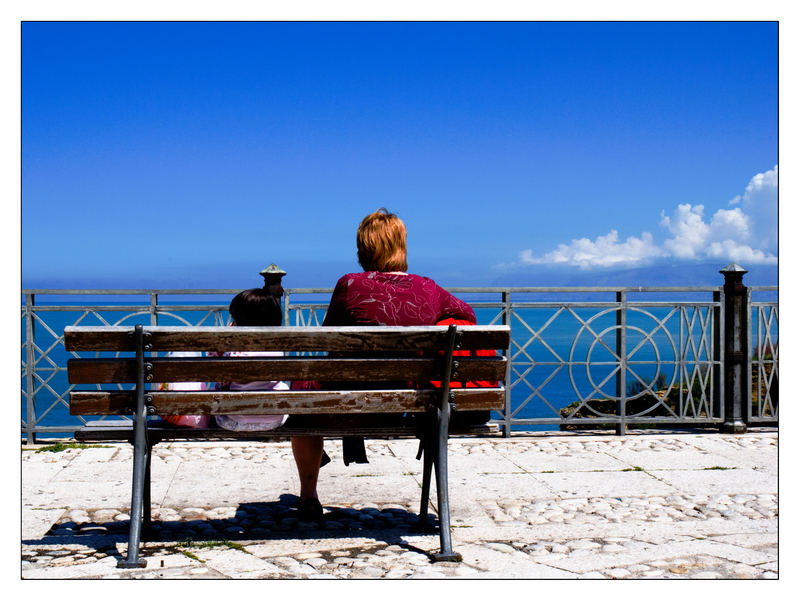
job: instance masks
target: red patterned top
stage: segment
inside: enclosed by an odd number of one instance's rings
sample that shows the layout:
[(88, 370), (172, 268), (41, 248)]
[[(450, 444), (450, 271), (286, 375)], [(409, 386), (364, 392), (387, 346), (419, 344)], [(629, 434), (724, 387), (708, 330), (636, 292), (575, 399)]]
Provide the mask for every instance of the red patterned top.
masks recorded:
[(432, 279), (412, 274), (399, 274), (372, 271), (346, 274), (339, 279), (334, 290), (323, 325), (330, 326), (363, 325), (383, 325), (392, 326), (435, 325), (438, 321), (449, 318), (469, 320), (475, 324), (475, 313), (469, 305), (453, 296), (435, 283)]

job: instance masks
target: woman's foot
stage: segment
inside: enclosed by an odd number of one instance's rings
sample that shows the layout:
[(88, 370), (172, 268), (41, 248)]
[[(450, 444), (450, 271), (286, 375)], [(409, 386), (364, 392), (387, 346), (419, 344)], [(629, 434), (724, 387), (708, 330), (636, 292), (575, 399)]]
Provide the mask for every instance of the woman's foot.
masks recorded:
[(323, 509), (318, 499), (316, 498), (301, 498), (298, 507), (298, 521), (315, 522), (320, 525), (323, 521)]

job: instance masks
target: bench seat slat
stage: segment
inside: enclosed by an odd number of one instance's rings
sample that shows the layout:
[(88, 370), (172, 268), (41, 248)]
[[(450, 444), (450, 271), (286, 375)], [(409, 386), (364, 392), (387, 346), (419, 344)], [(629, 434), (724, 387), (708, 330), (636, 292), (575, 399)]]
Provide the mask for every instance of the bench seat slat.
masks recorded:
[[(156, 415), (231, 414), (276, 414), (420, 412), (439, 400), (440, 392), (436, 389), (415, 390), (411, 389), (387, 390), (319, 391), (236, 391), (222, 392), (154, 391), (149, 393), (153, 398), (152, 404)], [(74, 415), (128, 415), (135, 404), (135, 391), (75, 391), (70, 393), (70, 413)], [(467, 388), (452, 390), (457, 410), (503, 409), (505, 390), (501, 388)]]
[[(289, 326), (255, 328), (207, 326), (190, 327), (180, 326), (151, 326), (144, 329), (151, 334), (152, 351), (247, 351), (251, 350), (300, 351), (406, 351), (443, 349), (447, 326), (396, 327), (386, 326), (332, 327), (313, 326), (309, 327)], [(64, 331), (64, 342), (67, 351), (134, 351), (131, 326), (67, 326)], [(462, 349), (507, 349), (510, 338), (510, 326), (459, 326)]]
[[(155, 422), (147, 428), (149, 440), (153, 444), (163, 441), (180, 440), (264, 440), (285, 439), (295, 436), (323, 436), (329, 438), (337, 438), (343, 436), (363, 436), (368, 438), (413, 437), (417, 435), (416, 429), (411, 425), (375, 426), (368, 429), (352, 428), (344, 429), (336, 427), (306, 427), (302, 428), (285, 426), (267, 431), (230, 431), (219, 428), (211, 428), (201, 429), (174, 427)], [(132, 423), (118, 420), (88, 422), (84, 427), (74, 433), (76, 440), (83, 442), (112, 441), (129, 440), (133, 435)], [(467, 425), (459, 425), (451, 422), (450, 435), (484, 436), (499, 434), (499, 426), (494, 423)]]
[[(284, 357), (280, 358), (229, 357), (225, 358), (206, 358), (154, 358), (150, 360), (153, 366), (151, 383), (200, 381), (239, 382), (273, 380), (363, 381), (425, 381), (441, 379), (442, 358), (378, 358), (360, 359), (319, 357), (313, 358)], [(136, 383), (136, 361), (131, 358), (113, 359), (72, 359), (68, 361), (69, 384)], [(506, 361), (505, 357), (483, 358), (457, 357), (458, 368), (453, 376), (453, 380), (500, 380), (505, 377)]]

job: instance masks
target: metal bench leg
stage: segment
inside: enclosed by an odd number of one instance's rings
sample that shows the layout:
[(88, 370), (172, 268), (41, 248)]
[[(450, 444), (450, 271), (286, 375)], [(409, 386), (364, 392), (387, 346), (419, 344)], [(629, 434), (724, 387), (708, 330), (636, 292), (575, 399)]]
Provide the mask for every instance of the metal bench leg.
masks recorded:
[(151, 459), (152, 445), (148, 442), (147, 447), (144, 477), (143, 500), (143, 535), (148, 538), (151, 533), (152, 514), (151, 509)]
[(135, 338), (137, 365), (137, 405), (133, 416), (134, 428), (134, 442), (131, 509), (130, 514), (130, 527), (127, 558), (118, 561), (117, 567), (124, 568), (146, 567), (146, 561), (138, 557), (142, 523), (144, 492), (148, 459), (147, 424), (146, 409), (144, 401), (144, 350), (142, 326), (138, 325), (135, 328)]
[(428, 505), (430, 497), (430, 490), (432, 471), (434, 460), (434, 451), (430, 436), (427, 436), (423, 441), (423, 478), (418, 525), (420, 529), (425, 529), (429, 527), (428, 518)]
[(118, 561), (117, 567), (126, 568), (146, 567), (146, 561), (138, 557), (143, 517), (143, 507), (145, 484), (145, 476), (147, 460), (147, 447), (142, 430), (147, 425), (139, 423), (138, 415), (136, 416), (134, 426), (135, 434), (133, 458), (132, 495), (130, 517), (130, 526), (127, 559)]
[(453, 551), (450, 527), (450, 518), (447, 456), (448, 452), (448, 444), (451, 394), (450, 389), (451, 374), (454, 370), (453, 351), (457, 344), (457, 335), (456, 326), (452, 325), (448, 327), (448, 336), (443, 377), (441, 384), (441, 397), (440, 404), (436, 409), (436, 421), (435, 452), (434, 463), (436, 479), (441, 552), (433, 555), (434, 561), (444, 561), (459, 562), (463, 559), (460, 554)]
[(462, 561), (462, 556), (458, 553), (453, 551), (450, 527), (449, 490), (448, 481), (447, 445), (449, 422), (449, 407), (439, 415), (439, 435), (436, 447), (436, 456), (434, 460), (439, 518), (441, 552), (432, 556), (435, 561), (445, 561), (458, 562)]

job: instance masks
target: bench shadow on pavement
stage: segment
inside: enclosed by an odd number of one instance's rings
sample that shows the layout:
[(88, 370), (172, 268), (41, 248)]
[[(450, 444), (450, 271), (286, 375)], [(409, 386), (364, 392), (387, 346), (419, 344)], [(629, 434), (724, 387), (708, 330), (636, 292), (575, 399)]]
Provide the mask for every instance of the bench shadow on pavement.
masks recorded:
[[(322, 524), (300, 521), (296, 507), (299, 499), (296, 495), (284, 494), (277, 501), (242, 503), (238, 505), (234, 516), (225, 518), (192, 517), (171, 521), (153, 520), (150, 530), (142, 537), (149, 547), (162, 543), (165, 548), (178, 546), (191, 547), (193, 543), (230, 542), (246, 541), (250, 544), (279, 540), (333, 539), (342, 538), (365, 538), (392, 545), (397, 545), (432, 556), (429, 552), (416, 548), (403, 539), (404, 535), (433, 535), (438, 549), (438, 518), (429, 512), (427, 526), (420, 527), (417, 513), (394, 507), (381, 510), (371, 507), (358, 509), (333, 505), (324, 505), (324, 520)], [(57, 523), (40, 539), (23, 540), (22, 544), (51, 546), (74, 545), (85, 546), (110, 555), (119, 556), (115, 545), (128, 542), (129, 520), (96, 523), (88, 522), (79, 524), (71, 521)], [(151, 554), (148, 548), (141, 555), (145, 559)]]

